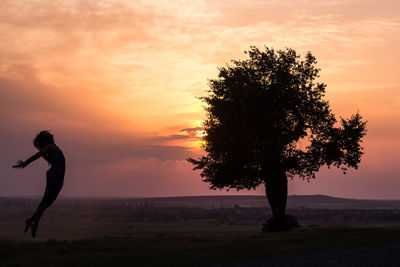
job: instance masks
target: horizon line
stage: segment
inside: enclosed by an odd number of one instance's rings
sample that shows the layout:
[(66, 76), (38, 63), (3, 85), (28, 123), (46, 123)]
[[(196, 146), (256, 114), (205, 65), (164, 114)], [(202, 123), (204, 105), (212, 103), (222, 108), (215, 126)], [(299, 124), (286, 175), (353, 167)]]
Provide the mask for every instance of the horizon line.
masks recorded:
[[(147, 199), (170, 198), (178, 198), (201, 197), (262, 197), (266, 198), (265, 194), (253, 195), (237, 195), (231, 194), (233, 195), (186, 195), (164, 196), (82, 196), (84, 195), (78, 196), (70, 196), (72, 195), (59, 196), (59, 199)], [(400, 199), (395, 199), (389, 198), (391, 199), (381, 198), (368, 198), (370, 199), (362, 198), (338, 197), (336, 196), (320, 194), (293, 194), (288, 196), (288, 198), (296, 196), (305, 197), (318, 196), (334, 198), (340, 199), (357, 200), (362, 200), (385, 201), (400, 201)], [(0, 198), (6, 198), (29, 199), (39, 199), (43, 197), (40, 195), (27, 195), (29, 196), (13, 195), (14, 196), (8, 195), (10, 196), (0, 196)]]

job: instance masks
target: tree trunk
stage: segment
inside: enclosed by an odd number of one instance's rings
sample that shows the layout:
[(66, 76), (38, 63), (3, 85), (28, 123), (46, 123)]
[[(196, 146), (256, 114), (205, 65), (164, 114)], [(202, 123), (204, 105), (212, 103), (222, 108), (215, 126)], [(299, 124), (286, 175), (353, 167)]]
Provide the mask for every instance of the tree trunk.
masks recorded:
[(287, 177), (283, 174), (278, 177), (268, 178), (265, 182), (266, 191), (266, 195), (272, 211), (273, 217), (273, 228), (278, 228), (275, 230), (288, 230), (288, 224), (286, 216), (286, 212), (287, 194), (288, 193), (287, 188)]

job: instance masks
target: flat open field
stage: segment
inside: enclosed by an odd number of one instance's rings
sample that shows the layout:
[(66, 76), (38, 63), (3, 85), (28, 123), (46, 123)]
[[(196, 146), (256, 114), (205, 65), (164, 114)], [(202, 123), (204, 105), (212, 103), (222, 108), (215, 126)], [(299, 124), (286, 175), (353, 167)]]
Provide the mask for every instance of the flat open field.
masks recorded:
[(303, 226), (293, 231), (281, 233), (262, 233), (261, 228), (264, 218), (271, 216), (268, 208), (256, 206), (253, 198), (234, 199), (208, 198), (198, 200), (196, 205), (195, 199), (170, 199), (129, 200), (59, 200), (45, 214), (39, 227), (37, 238), (33, 239), (23, 233), (24, 219), (29, 216), (37, 204), (38, 200), (28, 200), (4, 199), (0, 200), (0, 266), (399, 266), (400, 258), (400, 211), (390, 203), (378, 203), (386, 206), (382, 209), (370, 207), (364, 203), (365, 209), (341, 209), (343, 201), (326, 203), (331, 208), (307, 208), (303, 201), (300, 207), (290, 209)]
[(116, 235), (78, 239), (59, 238), (53, 239), (45, 239), (52, 231), (43, 232), (38, 240), (26, 240), (4, 239), (0, 241), (0, 266), (267, 266), (324, 266), (398, 266), (400, 258), (400, 227), (375, 227), (371, 228), (338, 226), (322, 227), (304, 227), (290, 232), (262, 234), (258, 229), (224, 227), (201, 229), (198, 224), (188, 221), (186, 226), (175, 224), (135, 225), (135, 230), (120, 232)]

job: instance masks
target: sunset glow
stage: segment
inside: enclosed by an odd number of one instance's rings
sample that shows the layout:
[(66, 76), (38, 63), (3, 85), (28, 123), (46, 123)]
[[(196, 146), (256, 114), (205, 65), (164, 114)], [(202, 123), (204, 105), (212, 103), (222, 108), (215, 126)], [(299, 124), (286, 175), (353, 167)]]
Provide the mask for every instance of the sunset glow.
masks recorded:
[[(372, 0), (211, 1), (152, 0), (146, 1), (29, 1), (5, 0), (0, 2), (0, 107), (2, 151), (0, 155), (1, 163), (0, 196), (17, 195), (40, 195), (45, 181), (46, 162), (35, 163), (23, 173), (10, 168), (14, 162), (35, 152), (31, 140), (39, 130), (48, 129), (54, 133), (57, 144), (65, 151), (68, 166), (62, 196), (158, 196), (224, 194), (224, 191), (211, 191), (186, 161), (187, 157), (201, 155), (201, 139), (205, 134), (201, 124), (205, 117), (204, 104), (198, 98), (207, 94), (208, 80), (217, 77), (219, 67), (233, 60), (247, 57), (243, 52), (253, 44), (261, 48), (265, 45), (279, 49), (291, 47), (303, 56), (310, 50), (317, 59), (321, 72), (320, 80), (328, 85), (326, 97), (330, 102), (333, 112), (338, 116), (348, 117), (358, 110), (367, 121), (368, 133), (364, 143), (365, 153), (359, 169), (344, 175), (338, 170), (322, 170), (316, 179), (309, 183), (296, 179), (289, 183), (289, 194), (326, 194), (336, 196), (359, 198), (385, 198), (400, 199), (400, 177), (398, 168), (400, 156), (400, 1)], [(265, 194), (261, 187), (259, 191), (246, 191), (241, 194)]]

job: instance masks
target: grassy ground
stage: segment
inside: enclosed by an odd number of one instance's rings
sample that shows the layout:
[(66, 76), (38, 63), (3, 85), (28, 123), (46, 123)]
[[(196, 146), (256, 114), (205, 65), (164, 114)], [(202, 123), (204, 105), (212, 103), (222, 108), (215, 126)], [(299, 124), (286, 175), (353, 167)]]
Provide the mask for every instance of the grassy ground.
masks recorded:
[(290, 232), (262, 234), (258, 228), (240, 228), (212, 229), (207, 230), (179, 231), (172, 229), (156, 229), (144, 231), (133, 231), (113, 236), (107, 236), (82, 239), (51, 239), (27, 240), (5, 239), (0, 240), (0, 266), (142, 266), (192, 266), (236, 262), (246, 260), (258, 260), (278, 256), (294, 255), (299, 253), (316, 252), (339, 248), (352, 248), (393, 244), (400, 244), (400, 226), (370, 227), (323, 226), (325, 227), (304, 227)]

